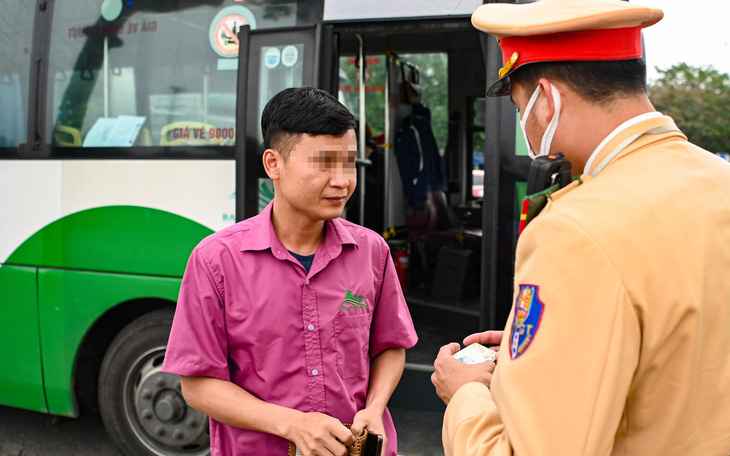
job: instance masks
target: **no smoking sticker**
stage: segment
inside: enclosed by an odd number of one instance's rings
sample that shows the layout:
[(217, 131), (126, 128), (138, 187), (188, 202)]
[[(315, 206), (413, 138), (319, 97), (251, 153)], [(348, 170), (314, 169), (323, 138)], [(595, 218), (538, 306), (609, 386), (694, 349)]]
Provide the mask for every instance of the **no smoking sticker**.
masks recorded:
[(249, 25), (252, 29), (256, 29), (256, 22), (255, 17), (249, 9), (243, 6), (236, 5), (225, 8), (218, 12), (211, 23), (209, 31), (209, 39), (212, 49), (219, 55), (223, 57), (234, 57), (238, 55), (239, 49), (239, 41), (238, 34), (242, 26)]

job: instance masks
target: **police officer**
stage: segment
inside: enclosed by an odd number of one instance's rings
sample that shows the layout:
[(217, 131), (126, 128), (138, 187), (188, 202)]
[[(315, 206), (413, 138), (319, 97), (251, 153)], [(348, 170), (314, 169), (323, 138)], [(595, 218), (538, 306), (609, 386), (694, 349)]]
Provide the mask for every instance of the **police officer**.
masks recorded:
[(499, 38), (505, 65), (489, 94), (493, 96), (510, 95), (516, 105), (532, 156), (563, 153), (579, 176), (568, 186), (551, 194), (545, 209), (525, 228), (517, 244), (514, 304), (504, 332), (491, 331), (466, 337), (464, 343), (499, 344), (498, 363), (466, 365), (451, 357), (460, 344), (445, 345), (438, 354), (432, 379), (440, 397), (447, 403), (442, 434), (446, 455), (730, 455), (730, 178), (730, 164), (688, 142), (671, 119), (655, 111), (646, 94), (646, 69), (642, 58), (641, 29), (660, 21), (663, 11), (617, 0), (546, 0), (529, 4), (489, 4), (479, 7), (472, 16), (474, 26)]

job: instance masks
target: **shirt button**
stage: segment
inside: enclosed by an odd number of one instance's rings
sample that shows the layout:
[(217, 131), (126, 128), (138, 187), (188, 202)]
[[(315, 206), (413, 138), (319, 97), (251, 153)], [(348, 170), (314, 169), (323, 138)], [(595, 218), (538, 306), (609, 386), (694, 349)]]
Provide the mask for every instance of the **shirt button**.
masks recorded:
[(307, 286), (310, 282), (310, 280), (306, 280), (305, 283)]
[(308, 327), (308, 329), (311, 330), (309, 331), (314, 330), (314, 326), (313, 324), (309, 324)]
[(312, 372), (312, 374), (316, 376), (317, 374), (318, 376), (319, 371), (317, 369), (313, 369)]

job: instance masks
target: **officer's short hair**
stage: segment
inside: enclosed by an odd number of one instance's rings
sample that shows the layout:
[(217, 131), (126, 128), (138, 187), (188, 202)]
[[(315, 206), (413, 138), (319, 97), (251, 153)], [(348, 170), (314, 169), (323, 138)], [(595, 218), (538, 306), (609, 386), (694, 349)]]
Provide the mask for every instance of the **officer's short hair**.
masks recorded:
[(264, 143), (264, 147), (276, 150), (287, 161), (290, 152), (299, 140), (302, 134), (314, 136), (326, 135), (339, 137), (345, 135), (350, 129), (354, 129), (356, 125), (354, 117), (344, 105), (326, 91), (311, 87), (287, 88), (270, 99), (263, 111), (261, 121)]
[(646, 78), (646, 67), (644, 59), (605, 61), (576, 61), (554, 62), (540, 62), (522, 66), (509, 76), (511, 83), (516, 83), (523, 87), (529, 95), (537, 86), (540, 78), (545, 78), (549, 80), (557, 80), (567, 85), (580, 96), (590, 102), (598, 104), (606, 104), (618, 97), (629, 95), (643, 94), (647, 93)]

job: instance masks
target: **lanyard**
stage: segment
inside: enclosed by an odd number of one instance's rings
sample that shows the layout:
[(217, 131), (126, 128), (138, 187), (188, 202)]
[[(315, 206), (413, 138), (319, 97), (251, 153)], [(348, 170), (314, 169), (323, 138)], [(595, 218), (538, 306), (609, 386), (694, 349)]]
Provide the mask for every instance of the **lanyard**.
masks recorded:
[(590, 175), (593, 177), (597, 176), (610, 162), (630, 145), (640, 137), (646, 134), (650, 134), (652, 135), (666, 133), (672, 131), (679, 131), (674, 125), (663, 125), (661, 126), (652, 128), (635, 134), (630, 136), (623, 141), (615, 148), (591, 171)]

